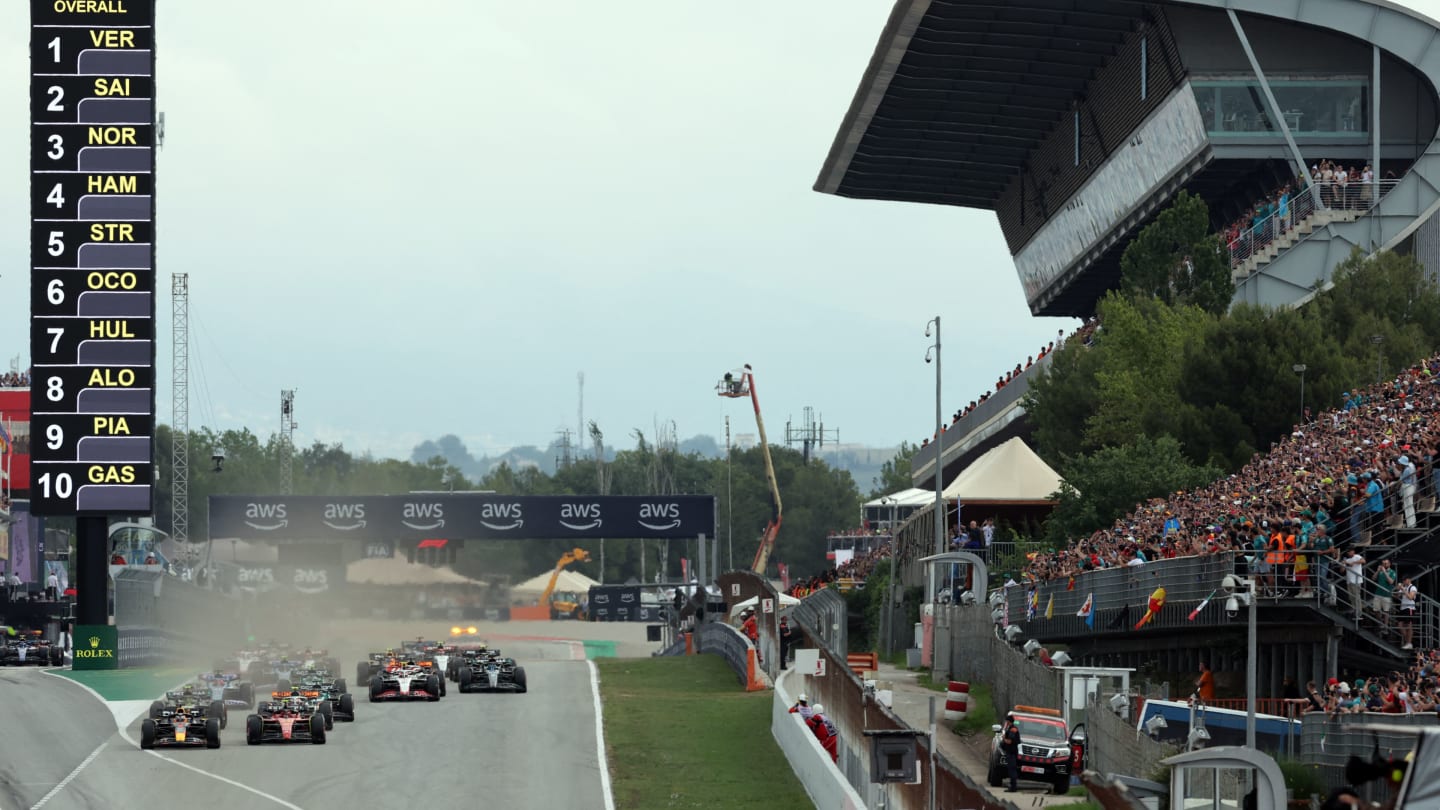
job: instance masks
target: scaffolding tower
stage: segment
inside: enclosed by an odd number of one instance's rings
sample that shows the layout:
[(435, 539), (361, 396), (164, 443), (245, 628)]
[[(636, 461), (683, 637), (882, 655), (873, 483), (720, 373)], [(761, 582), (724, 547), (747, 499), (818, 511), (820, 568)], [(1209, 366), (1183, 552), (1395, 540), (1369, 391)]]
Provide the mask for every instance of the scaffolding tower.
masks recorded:
[(174, 273), (172, 277), (172, 345), (173, 367), (172, 402), (172, 503), (170, 535), (178, 543), (189, 542), (188, 531), (189, 433), (188, 318), (188, 273)]
[(295, 391), (291, 389), (281, 391), (281, 411), (279, 456), (280, 462), (280, 494), (285, 495), (293, 494), (292, 462), (293, 452), (293, 435), (297, 427), (294, 417), (294, 397)]

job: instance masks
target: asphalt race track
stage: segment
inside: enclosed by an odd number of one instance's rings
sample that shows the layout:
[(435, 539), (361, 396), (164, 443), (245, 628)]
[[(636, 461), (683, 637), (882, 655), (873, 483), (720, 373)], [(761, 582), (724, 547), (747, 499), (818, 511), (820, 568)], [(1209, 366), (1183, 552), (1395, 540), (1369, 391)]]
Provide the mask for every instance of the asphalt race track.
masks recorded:
[[(606, 810), (597, 751), (590, 668), (576, 645), (551, 641), (505, 641), (502, 648), (527, 669), (529, 693), (460, 694), (452, 682), (448, 695), (438, 702), (370, 704), (361, 691), (354, 723), (336, 723), (324, 745), (294, 744), (245, 745), (242, 713), (233, 712), (219, 749), (162, 749), (153, 754), (138, 749), (139, 719), (117, 733), (111, 710), (82, 686), (35, 669), (0, 669), (0, 809), (96, 810), (127, 807), (241, 810), (281, 807), (314, 810), (424, 805)], [(341, 657), (342, 666), (352, 669), (358, 654)]]

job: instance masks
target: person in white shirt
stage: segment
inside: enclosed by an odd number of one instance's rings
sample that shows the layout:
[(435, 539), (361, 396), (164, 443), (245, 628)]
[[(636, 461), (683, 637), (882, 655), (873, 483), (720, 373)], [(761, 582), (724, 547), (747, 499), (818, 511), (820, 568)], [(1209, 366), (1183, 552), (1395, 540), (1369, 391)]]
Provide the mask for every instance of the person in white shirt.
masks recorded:
[(1403, 455), (1397, 459), (1397, 465), (1400, 469), (1399, 478), (1404, 518), (1404, 524), (1406, 528), (1414, 528), (1416, 524), (1415, 502), (1418, 480), (1417, 469), (1413, 462), (1407, 456)]
[(1402, 579), (1400, 590), (1399, 617), (1398, 625), (1401, 637), (1403, 650), (1413, 650), (1413, 636), (1415, 623), (1417, 619), (1418, 588), (1413, 584), (1410, 575)]
[(1347, 588), (1353, 605), (1356, 621), (1360, 619), (1363, 608), (1364, 558), (1356, 551), (1352, 550), (1342, 561), (1345, 571)]
[(59, 581), (57, 576), (53, 570), (48, 573), (46, 584), (46, 593), (47, 601), (58, 601), (59, 589)]

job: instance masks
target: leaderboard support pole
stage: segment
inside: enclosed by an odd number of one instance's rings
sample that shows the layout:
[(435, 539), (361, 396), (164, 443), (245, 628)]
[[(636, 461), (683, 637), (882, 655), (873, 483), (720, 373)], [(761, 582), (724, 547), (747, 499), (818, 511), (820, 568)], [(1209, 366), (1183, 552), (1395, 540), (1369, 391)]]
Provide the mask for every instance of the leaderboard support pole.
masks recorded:
[(77, 531), (75, 561), (77, 599), (76, 608), (76, 623), (82, 625), (109, 625), (108, 588), (108, 518), (80, 516), (76, 518)]

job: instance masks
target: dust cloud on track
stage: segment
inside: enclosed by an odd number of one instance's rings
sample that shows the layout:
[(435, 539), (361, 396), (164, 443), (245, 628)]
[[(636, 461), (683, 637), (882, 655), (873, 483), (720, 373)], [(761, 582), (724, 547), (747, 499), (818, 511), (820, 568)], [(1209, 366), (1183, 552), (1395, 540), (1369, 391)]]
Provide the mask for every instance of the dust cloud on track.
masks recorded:
[(645, 625), (632, 623), (494, 622), (335, 617), (337, 606), (353, 614), (369, 613), (363, 606), (324, 596), (237, 600), (216, 596), (181, 615), (167, 614), (167, 629), (195, 639), (178, 664), (196, 673), (253, 639), (328, 649), (343, 669), (338, 675), (353, 681), (355, 664), (366, 655), (416, 637), (449, 638), (451, 626), (475, 627), (478, 633), (462, 640), (487, 640), (527, 669), (529, 693), (461, 694), (452, 682), (446, 697), (437, 702), (370, 704), (360, 683), (349, 686), (357, 694), (355, 723), (337, 723), (324, 745), (292, 744), (245, 745), (242, 711), (232, 713), (219, 749), (162, 749), (157, 756), (138, 750), (139, 717), (117, 733), (108, 708), (75, 683), (37, 671), (0, 670), (8, 700), (0, 701), (0, 727), (9, 731), (0, 773), (0, 807), (71, 809), (134, 807), (222, 810), (279, 807), (309, 810), (424, 804), (605, 810), (591, 691), (591, 667), (584, 659), (584, 640), (613, 641), (620, 656), (648, 656), (658, 645), (644, 642)]

